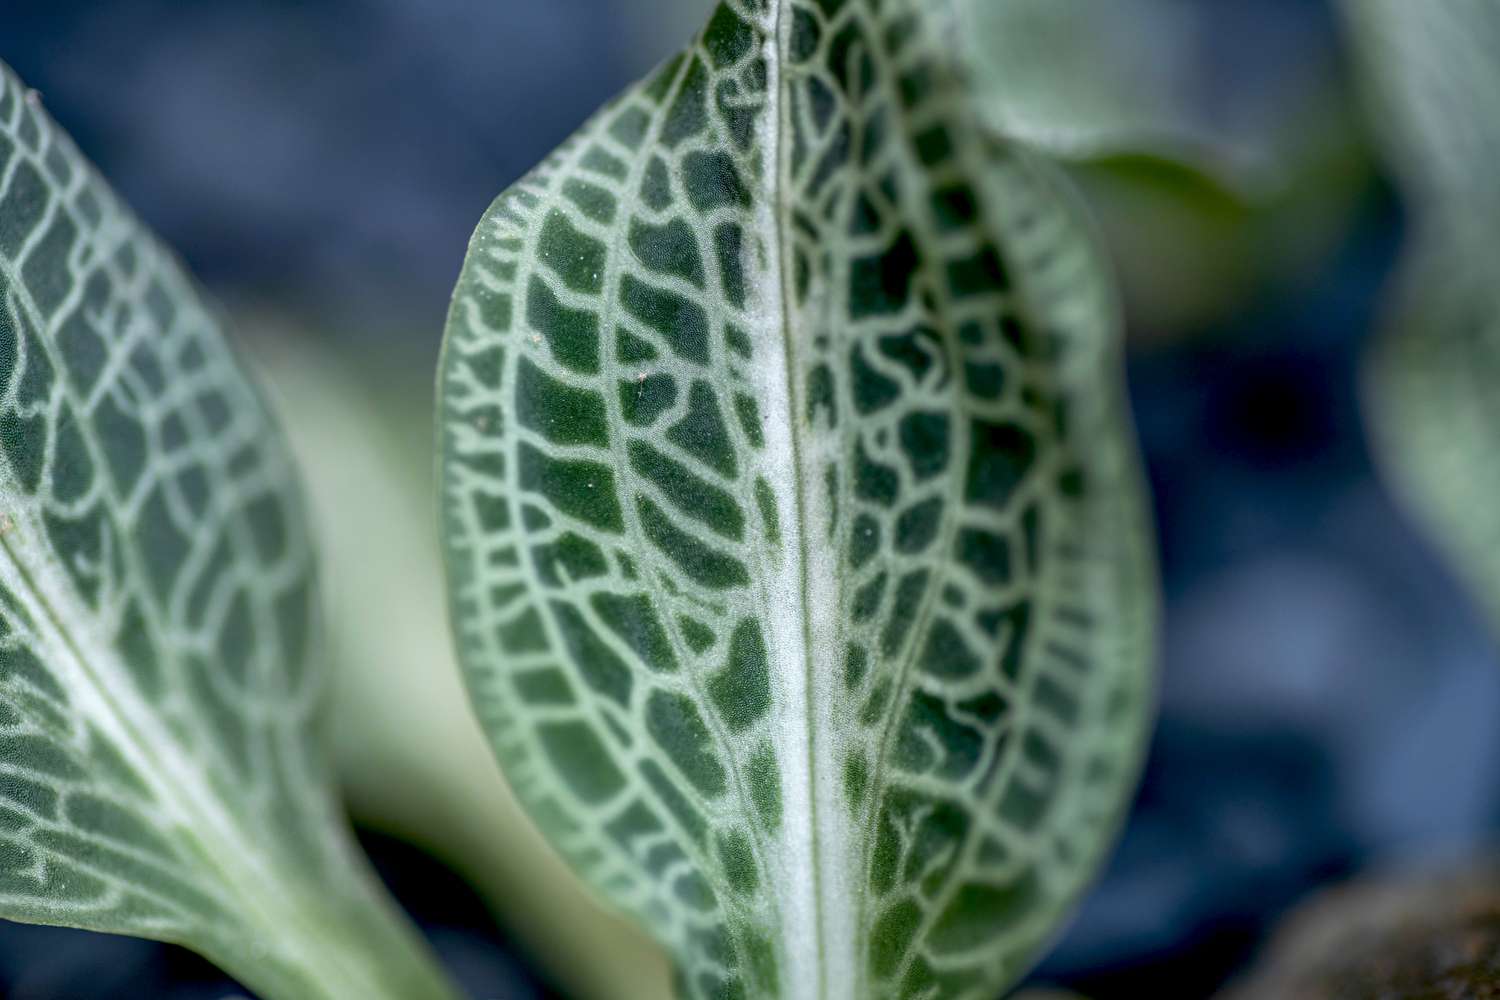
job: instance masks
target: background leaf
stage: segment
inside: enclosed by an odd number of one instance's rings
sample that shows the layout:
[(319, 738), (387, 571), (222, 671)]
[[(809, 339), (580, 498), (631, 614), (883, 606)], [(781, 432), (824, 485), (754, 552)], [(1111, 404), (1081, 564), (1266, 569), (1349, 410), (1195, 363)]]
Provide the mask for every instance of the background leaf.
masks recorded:
[(1184, 339), (1252, 315), (1274, 289), (1318, 280), (1310, 272), (1348, 232), (1358, 195), (1372, 174), (1368, 146), (1350, 98), (1347, 76), (1337, 70), (1337, 40), (1331, 30), (1312, 39), (1303, 27), (1318, 18), (1303, 7), (1239, 0), (1200, 3), (1160, 0), (955, 0), (962, 20), (953, 46), (961, 53), (988, 127), (1063, 163), (1099, 223), (1121, 288), (1132, 339), (1141, 344)]
[(955, 40), (966, 61), (985, 120), (1002, 135), (1022, 141), (1049, 155), (1072, 159), (1128, 154), (1149, 154), (1187, 164), (1244, 193), (1263, 191), (1278, 180), (1278, 138), (1270, 124), (1253, 116), (1224, 115), (1205, 45), (1213, 28), (1213, 13), (1202, 5), (1165, 0), (961, 0), (961, 29)]
[(1500, 318), (1500, 183), (1493, 168), (1500, 151), (1500, 6), (1485, 0), (1452, 0), (1418, 7), (1393, 0), (1346, 0), (1343, 6), (1366, 89), (1372, 122), (1383, 139), (1413, 212), (1409, 247), (1391, 299), (1386, 331), (1372, 357), (1367, 378), (1367, 413), (1378, 452), (1392, 484), (1449, 555), (1500, 628)]
[(300, 997), (445, 996), (446, 986), (368, 875), (337, 813), (315, 733), (323, 680), (308, 652), (311, 568), (292, 468), (276, 428), (224, 344), (215, 321), (177, 265), (119, 203), (18, 81), (0, 66), (0, 803), (0, 916), (171, 940), (194, 947), (263, 994)]
[(453, 867), (483, 895), (491, 910), (570, 999), (620, 1000), (622, 983), (631, 982), (630, 1000), (661, 1000), (671, 995), (671, 982), (659, 948), (586, 893), (532, 825), (505, 784), (467, 700), (448, 636), (432, 483), (432, 368), (391, 352), (368, 351), (356, 361), (316, 345), (315, 335), (260, 316), (247, 338), (304, 471), (327, 595), (328, 652), (335, 668), (331, 720), (341, 790), (356, 821), (420, 846)]
[(990, 997), (1024, 969), (1097, 865), (1134, 779), (1146, 720), (1155, 605), (1154, 569), (1119, 371), (1116, 308), (1102, 261), (1067, 192), (1041, 163), (988, 137), (951, 58), (952, 7), (906, 2), (721, 4), (698, 43), (613, 104), (489, 210), (476, 233), (454, 301), (441, 371), (442, 499), (454, 627), (476, 708), (518, 797), (591, 885), (647, 924), (677, 957), (689, 996)]

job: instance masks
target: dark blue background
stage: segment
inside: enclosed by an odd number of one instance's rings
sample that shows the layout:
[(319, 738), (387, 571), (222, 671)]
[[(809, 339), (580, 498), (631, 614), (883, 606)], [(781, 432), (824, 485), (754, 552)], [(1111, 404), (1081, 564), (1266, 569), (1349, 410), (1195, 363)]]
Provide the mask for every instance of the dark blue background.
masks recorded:
[[(1132, 391), (1156, 505), (1167, 601), (1162, 714), (1139, 797), (1110, 868), (1038, 975), (1097, 998), (1204, 997), (1244, 965), (1272, 923), (1307, 892), (1375, 864), (1461, 853), (1490, 838), (1500, 814), (1500, 664), (1469, 603), (1377, 482), (1358, 412), (1359, 359), (1401, 241), (1400, 207), (1388, 186), (1360, 192), (1353, 228), (1298, 288), (1267, 286), (1231, 322), (1131, 351)], [(469, 232), (492, 197), (563, 138), (587, 113), (678, 43), (696, 3), (616, 0), (221, 0), (217, 2), (8, 0), (0, 12), (0, 50), (110, 179), (219, 295), (232, 303), (274, 300), (345, 343), (392, 346), (430, 364)], [(0, 925), (0, 993), (14, 998), (217, 997), (227, 989), (211, 967), (177, 949), (79, 932)], [(546, 984), (498, 938), (476, 899), (434, 863), (395, 843), (371, 841), (387, 878), (476, 996), (548, 996)], [(1323, 3), (1277, 0), (1276, 34), (1258, 33), (1256, 16), (1236, 25), (1229, 85), (1255, 88), (1282, 58), (1337, 60), (1338, 39)]]

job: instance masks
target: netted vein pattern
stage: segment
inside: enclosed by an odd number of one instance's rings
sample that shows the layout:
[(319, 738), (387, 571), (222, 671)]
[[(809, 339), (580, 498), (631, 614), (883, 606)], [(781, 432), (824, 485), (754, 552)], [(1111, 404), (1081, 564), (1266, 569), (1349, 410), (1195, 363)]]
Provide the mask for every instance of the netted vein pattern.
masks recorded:
[(280, 436), (219, 332), (218, 324), (176, 262), (123, 207), (15, 77), (0, 66), (0, 916), (140, 935), (191, 944), (259, 988), (316, 996), (283, 950), (296, 908), (283, 900), (287, 871), (307, 895), (343, 899), (348, 861), (319, 752), (311, 746), (321, 684), (308, 656), (311, 564), (293, 472)]
[(1095, 866), (1133, 780), (1146, 710), (1154, 577), (1119, 379), (1113, 299), (1098, 256), (1066, 193), (1038, 163), (982, 134), (948, 54), (946, 6), (909, 0), (758, 3), (722, 3), (696, 44), (607, 108), (491, 208), (478, 229), (453, 304), (442, 372), (442, 486), (455, 628), (476, 704), (508, 776), (538, 821), (587, 881), (654, 930), (679, 958), (685, 993), (699, 997), (989, 997), (1023, 969)]

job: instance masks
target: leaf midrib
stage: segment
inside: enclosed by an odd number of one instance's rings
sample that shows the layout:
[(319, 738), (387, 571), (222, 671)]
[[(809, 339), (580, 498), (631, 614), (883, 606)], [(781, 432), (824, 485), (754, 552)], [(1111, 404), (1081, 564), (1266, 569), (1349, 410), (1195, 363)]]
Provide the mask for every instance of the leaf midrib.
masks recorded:
[[(764, 174), (771, 179), (771, 189), (762, 212), (768, 215), (776, 250), (774, 284), (781, 331), (786, 426), (788, 430), (791, 491), (795, 507), (797, 603), (800, 609), (801, 699), (805, 732), (802, 773), (807, 793), (807, 833), (816, 983), (816, 998), (831, 1000), (829, 974), (831, 961), (829, 920), (838, 900), (830, 900), (822, 856), (824, 840), (819, 805), (824, 792), (820, 785), (817, 689), (815, 678), (812, 590), (808, 544), (809, 525), (807, 491), (799, 414), (805, 411), (799, 385), (792, 288), (788, 285), (793, 269), (788, 197), (794, 189), (791, 164), (792, 144), (787, 133), (792, 124), (785, 112), (793, 18), (786, 15), (791, 0), (777, 0), (770, 35), (776, 57), (768, 61), (774, 75), (768, 90), (772, 128), (765, 130), (773, 147), (765, 154), (773, 167)], [(852, 957), (844, 954), (839, 981), (845, 984), (844, 995), (852, 998), (856, 987)], [(791, 958), (803, 944), (794, 928), (785, 933), (787, 957)], [(837, 942), (844, 949), (854, 949), (854, 940)]]

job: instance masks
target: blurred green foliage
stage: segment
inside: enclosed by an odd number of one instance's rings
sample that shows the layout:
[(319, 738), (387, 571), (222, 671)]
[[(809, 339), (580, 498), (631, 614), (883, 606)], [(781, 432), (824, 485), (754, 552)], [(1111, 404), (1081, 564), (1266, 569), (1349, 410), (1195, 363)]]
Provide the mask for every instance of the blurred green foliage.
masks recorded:
[(1488, 0), (1446, 0), (1440, 4), (1414, 5), (1396, 0), (1346, 0), (1344, 5), (1371, 122), (1400, 181), (1412, 215), (1408, 248), (1391, 296), (1383, 334), (1367, 370), (1367, 409), (1373, 440), (1392, 485), (1466, 580), (1496, 629), (1500, 629), (1500, 252), (1500, 178), (1495, 169), (1500, 153), (1500, 5)]

